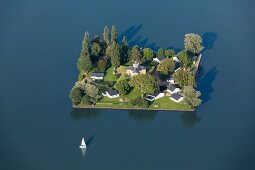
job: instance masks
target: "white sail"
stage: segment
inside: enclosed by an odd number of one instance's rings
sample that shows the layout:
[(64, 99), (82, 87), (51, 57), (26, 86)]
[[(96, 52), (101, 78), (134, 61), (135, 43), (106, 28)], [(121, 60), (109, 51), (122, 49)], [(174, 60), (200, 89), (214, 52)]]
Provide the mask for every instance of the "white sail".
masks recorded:
[(80, 148), (86, 148), (86, 144), (83, 136), (81, 143)]

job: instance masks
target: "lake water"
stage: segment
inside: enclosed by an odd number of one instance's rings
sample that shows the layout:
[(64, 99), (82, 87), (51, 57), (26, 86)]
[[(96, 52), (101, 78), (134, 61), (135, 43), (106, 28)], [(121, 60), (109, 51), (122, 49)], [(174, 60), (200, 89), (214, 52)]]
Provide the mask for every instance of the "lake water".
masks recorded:
[[(101, 170), (153, 170), (157, 169), (192, 170), (255, 170), (255, 140), (254, 69), (255, 26), (254, 21), (254, 1), (228, 0), (206, 0), (188, 1), (180, 0), (140, 1), (128, 0), (118, 1), (114, 0), (102, 1), (75, 1), (26, 0), (0, 2), (0, 91), (0, 169), (7, 170), (74, 170), (78, 169)], [(72, 110), (68, 95), (78, 75), (76, 64), (80, 51), (82, 39), (85, 31), (89, 31), (91, 35), (101, 34), (105, 25), (111, 26), (116, 25), (120, 35), (127, 35), (130, 45), (136, 44), (156, 49), (158, 47), (183, 49), (183, 40), (185, 33), (194, 32), (203, 36), (205, 48), (202, 61), (203, 74), (198, 81), (198, 86), (203, 95), (204, 103), (194, 112), (121, 111), (115, 110)], [(83, 135), (89, 144), (84, 158), (79, 146)]]

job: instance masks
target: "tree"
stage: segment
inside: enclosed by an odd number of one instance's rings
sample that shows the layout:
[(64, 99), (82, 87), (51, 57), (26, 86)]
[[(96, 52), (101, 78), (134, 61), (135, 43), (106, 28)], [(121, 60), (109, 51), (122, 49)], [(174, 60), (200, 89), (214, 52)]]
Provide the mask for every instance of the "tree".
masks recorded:
[(191, 107), (192, 108), (194, 108), (201, 104), (202, 100), (198, 98), (202, 95), (201, 94), (200, 92), (195, 90), (192, 86), (185, 86), (183, 89), (182, 94), (184, 97), (184, 101), (183, 99), (184, 104)]
[(131, 52), (131, 56), (130, 56), (132, 61), (134, 62), (137, 61), (139, 62), (142, 56), (140, 52), (139, 47), (136, 45), (132, 47)]
[(108, 49), (107, 47), (107, 52), (111, 58), (111, 61), (112, 65), (114, 68), (115, 70), (118, 66), (119, 68), (120, 62), (120, 48), (118, 44), (115, 42), (117, 41), (113, 41), (109, 47)]
[(121, 57), (121, 62), (122, 64), (127, 62), (128, 58), (128, 48), (129, 50), (128, 46), (128, 42), (126, 36), (123, 36), (122, 42), (121, 45), (121, 55), (120, 59)]
[(152, 75), (148, 74), (142, 74), (140, 75), (134, 76), (132, 77), (130, 82), (131, 86), (136, 87), (142, 92), (142, 95), (146, 93), (154, 93), (157, 87), (157, 85), (155, 79)]
[(165, 50), (165, 56), (171, 58), (169, 57), (173, 57), (175, 55), (175, 51), (171, 49), (167, 49), (169, 50)]
[(104, 72), (105, 71), (107, 66), (107, 62), (104, 60), (99, 60), (97, 66), (98, 67), (98, 71)]
[(86, 105), (90, 105), (92, 103), (91, 100), (90, 96), (86, 95), (84, 95), (81, 100), (81, 103)]
[(196, 54), (197, 53), (201, 52), (204, 48), (202, 45), (202, 39), (199, 35), (192, 33), (187, 34), (185, 35), (184, 44), (186, 50), (189, 51), (190, 51)]
[(69, 97), (74, 105), (78, 105), (81, 101), (82, 97), (82, 90), (79, 88), (72, 88), (70, 92)]
[(137, 98), (130, 101), (130, 105), (134, 107), (144, 108), (148, 108), (149, 107), (149, 103), (145, 98), (140, 96), (141, 97), (137, 97)]
[(188, 86), (196, 86), (195, 82), (195, 78), (193, 74), (188, 72), (188, 71), (183, 70), (185, 69), (181, 69), (179, 70), (174, 74), (174, 78), (175, 82), (181, 86), (181, 87)]
[(90, 70), (92, 66), (92, 63), (89, 56), (88, 55), (86, 56), (80, 56), (79, 60), (78, 58), (77, 66), (79, 70), (81, 73), (85, 73), (87, 74)]
[(86, 94), (92, 98), (92, 100), (98, 101), (97, 100), (99, 97), (98, 93), (99, 89), (94, 85), (88, 84), (88, 83), (84, 85), (86, 86), (84, 86)]
[(185, 67), (185, 68), (189, 66), (191, 64), (191, 60), (188, 55), (187, 51), (183, 50), (181, 51), (177, 54), (178, 58), (180, 61), (180, 63), (181, 67)]
[(152, 50), (149, 48), (144, 48), (143, 51), (143, 56), (144, 56), (146, 60), (152, 60), (153, 56), (154, 58), (154, 54), (153, 50)]
[(175, 68), (175, 61), (174, 63), (173, 59), (167, 58), (165, 59), (158, 64), (157, 69), (157, 70), (163, 78), (167, 78), (170, 74), (171, 73), (173, 73)]
[(121, 95), (125, 95), (129, 92), (130, 88), (130, 87), (127, 80), (125, 79), (123, 80), (116, 81), (118, 82), (115, 84), (116, 91), (117, 90)]
[(110, 41), (109, 37), (110, 33), (109, 28), (106, 26), (105, 26), (103, 34), (103, 39), (106, 44), (109, 45)]
[(94, 57), (92, 58), (94, 63), (95, 62), (98, 60), (100, 52), (101, 52), (101, 48), (99, 44), (95, 42), (92, 44), (91, 53), (92, 56)]
[(159, 48), (157, 52), (157, 57), (164, 56), (165, 56), (165, 50), (163, 48)]
[(82, 45), (81, 56), (85, 56), (89, 54), (89, 33), (87, 32), (85, 32), (83, 42), (82, 40)]
[(114, 24), (111, 29), (111, 42), (118, 40), (117, 39), (117, 31)]

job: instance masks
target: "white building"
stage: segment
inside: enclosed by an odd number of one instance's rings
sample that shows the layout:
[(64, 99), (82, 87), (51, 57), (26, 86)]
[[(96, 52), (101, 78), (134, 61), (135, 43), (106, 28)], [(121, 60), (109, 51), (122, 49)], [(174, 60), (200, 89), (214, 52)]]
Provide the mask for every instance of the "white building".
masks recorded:
[(149, 101), (153, 101), (163, 97), (166, 95), (162, 92), (156, 92), (156, 93), (148, 95), (147, 95), (145, 99)]
[(168, 83), (173, 84), (175, 83), (174, 79), (171, 75), (167, 80)]
[(178, 88), (177, 85), (171, 84), (170, 84), (166, 90), (168, 92), (172, 94), (174, 93), (178, 93), (180, 90), (179, 86)]
[(112, 91), (107, 91), (106, 93), (102, 93), (102, 95), (107, 97), (110, 98), (116, 98), (120, 96), (121, 95), (117, 92), (119, 91), (114, 90), (110, 90)]
[(177, 56), (174, 56), (173, 59), (173, 61), (178, 62), (180, 62)]
[(103, 80), (104, 76), (104, 73), (91, 73), (91, 79), (96, 80)]
[(181, 100), (182, 102), (184, 98), (182, 98), (184, 97), (176, 93), (173, 93), (170, 97), (170, 99), (177, 103), (181, 102)]
[(157, 62), (158, 63), (159, 63), (165, 59), (167, 58), (164, 56), (159, 56), (161, 57), (153, 58), (153, 61)]

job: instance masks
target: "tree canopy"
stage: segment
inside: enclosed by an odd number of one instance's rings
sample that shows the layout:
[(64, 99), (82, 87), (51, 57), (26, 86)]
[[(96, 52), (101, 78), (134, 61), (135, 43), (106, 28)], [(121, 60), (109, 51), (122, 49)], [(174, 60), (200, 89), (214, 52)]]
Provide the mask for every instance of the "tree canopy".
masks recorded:
[(77, 66), (80, 72), (84, 73), (88, 73), (91, 69), (92, 65), (92, 63), (90, 59), (89, 55), (85, 55), (87, 56), (80, 56), (79, 60), (78, 58)]
[(112, 42), (117, 40), (117, 35), (118, 37), (117, 32), (115, 25), (113, 25), (111, 29), (111, 42)]
[(142, 57), (139, 47), (136, 45), (132, 47), (131, 52), (131, 57), (130, 55), (131, 59), (130, 60), (134, 62), (136, 61), (140, 62), (140, 60)]
[(157, 52), (157, 57), (164, 56), (165, 56), (165, 50), (163, 48), (159, 48)]
[(186, 50), (181, 50), (183, 51), (180, 51), (177, 55), (180, 61), (180, 63), (181, 67), (185, 67), (185, 68), (189, 66), (190, 66), (191, 62), (191, 59), (190, 59)]
[(185, 35), (184, 44), (186, 50), (189, 51), (194, 52), (192, 53), (197, 53), (201, 52), (204, 48), (202, 45), (202, 39), (199, 35), (192, 33), (187, 34)]
[(169, 57), (173, 57), (175, 55), (175, 51), (171, 49), (167, 49), (169, 50), (165, 50), (165, 56), (171, 58)]
[(74, 105), (78, 105), (81, 101), (82, 97), (82, 90), (80, 88), (76, 87), (77, 88), (72, 88), (70, 92), (69, 97)]
[(106, 26), (105, 26), (103, 34), (103, 39), (106, 44), (109, 45), (110, 41), (109, 36), (110, 36), (110, 32), (108, 27)]
[(136, 87), (144, 94), (147, 93), (154, 93), (157, 87), (157, 85), (155, 79), (152, 75), (148, 74), (140, 74), (142, 75), (133, 76), (131, 79), (131, 83), (130, 81), (131, 86)]
[(167, 58), (165, 59), (158, 64), (157, 69), (157, 70), (163, 78), (167, 78), (170, 74), (174, 72), (175, 66), (175, 61), (174, 63), (173, 59), (169, 58)]
[(125, 95), (129, 92), (130, 88), (128, 81), (125, 79), (123, 80), (116, 81), (118, 82), (115, 84), (116, 91), (117, 90), (121, 95)]
[(83, 42), (82, 40), (82, 45), (81, 56), (84, 56), (89, 55), (89, 47), (90, 43), (89, 40), (90, 42), (89, 37), (89, 33), (87, 32), (85, 32)]
[(153, 50), (152, 50), (149, 48), (144, 48), (143, 51), (143, 56), (144, 56), (146, 60), (152, 60), (153, 56), (154, 58), (154, 54)]
[(118, 44), (117, 45), (116, 41), (113, 41), (109, 47), (107, 48), (109, 56), (111, 57), (111, 62), (113, 67), (115, 68), (119, 67), (120, 63), (120, 48)]
[(195, 76), (191, 73), (190, 73), (187, 71), (183, 69), (178, 70), (174, 75), (174, 78), (175, 82), (181, 86), (181, 87), (188, 86), (196, 86), (195, 81)]
[(198, 98), (202, 95), (201, 94), (200, 92), (195, 90), (192, 86), (186, 86), (183, 88), (182, 95), (184, 96), (184, 100), (183, 101), (186, 105), (191, 107), (194, 108), (199, 105), (201, 104), (202, 100)]

